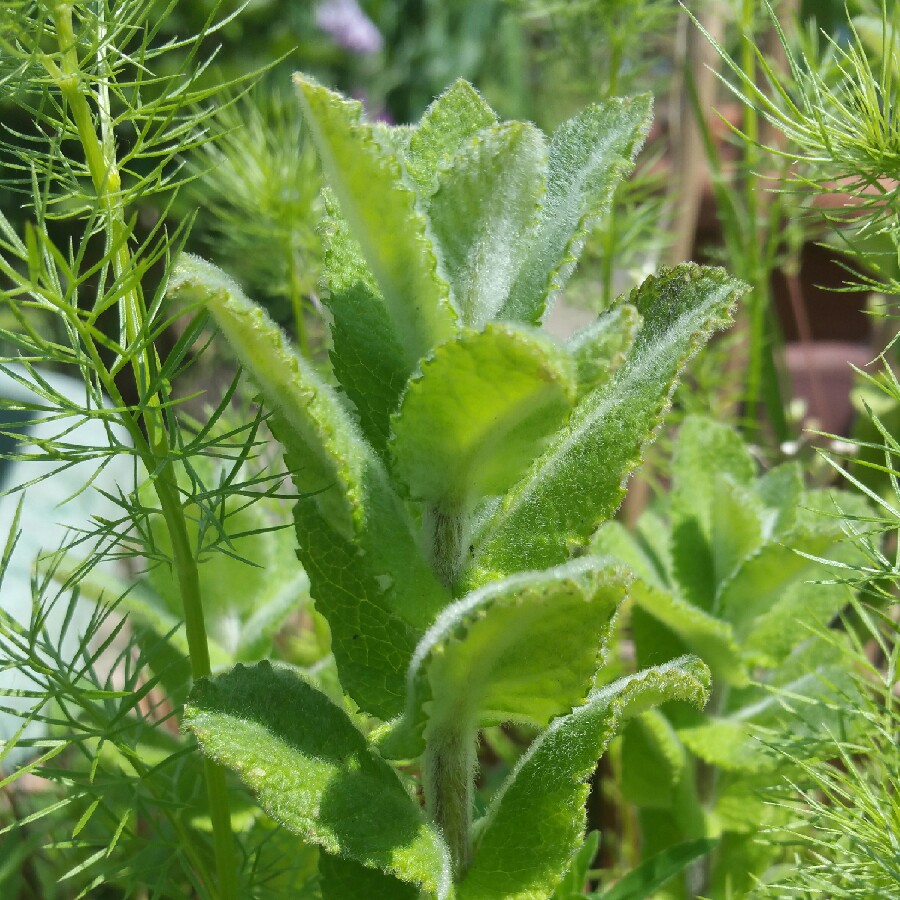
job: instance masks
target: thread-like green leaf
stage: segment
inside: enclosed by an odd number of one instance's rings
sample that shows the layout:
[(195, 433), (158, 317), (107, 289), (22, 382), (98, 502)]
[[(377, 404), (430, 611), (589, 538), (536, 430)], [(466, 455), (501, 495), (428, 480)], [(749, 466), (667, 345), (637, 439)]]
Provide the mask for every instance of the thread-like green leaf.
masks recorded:
[(501, 493), (513, 483), (545, 446), (548, 438), (568, 419), (575, 393), (571, 362), (564, 350), (543, 336), (498, 323), (482, 331), (465, 331), (433, 352), (408, 385), (399, 410), (392, 420), (393, 434), (390, 446), (394, 474), (405, 484), (414, 498), (467, 512), (484, 495)]
[(490, 127), (497, 122), (496, 114), (470, 83), (462, 79), (458, 79), (426, 109), (419, 124), (411, 134), (405, 152), (406, 167), (409, 174), (418, 186), (423, 196), (431, 196), (437, 185), (438, 170), (445, 161), (454, 154), (479, 130)]
[(707, 669), (697, 658), (687, 657), (626, 677), (593, 691), (585, 704), (551, 723), (521, 758), (509, 778), (491, 802), (484, 820), (480, 823), (473, 862), (457, 891), (461, 900), (494, 897), (523, 900), (549, 895), (561, 878), (574, 851), (582, 844), (585, 822), (584, 805), (588, 792), (587, 780), (624, 718), (668, 700), (685, 700), (702, 707), (708, 696), (709, 678)]
[(450, 280), (452, 300), (464, 325), (480, 329), (496, 315), (506, 299), (523, 260), (528, 240), (532, 233), (545, 189), (544, 178), (547, 154), (543, 133), (529, 123), (511, 122), (481, 130), (458, 152), (446, 161), (439, 174), (439, 186), (429, 203), (428, 214), (446, 273)]
[(419, 805), (411, 798), (391, 767), (371, 751), (364, 737), (343, 710), (293, 672), (264, 662), (250, 668), (240, 665), (223, 675), (197, 681), (185, 708), (185, 726), (195, 735), (204, 754), (235, 771), (256, 794), (263, 809), (285, 828), (334, 855), (344, 856), (370, 868), (377, 869), (445, 898), (451, 894), (448, 853), (439, 834), (425, 821)]
[(448, 286), (438, 275), (435, 254), (427, 233), (427, 220), (418, 208), (414, 190), (405, 183), (401, 164), (393, 149), (378, 142), (370, 125), (361, 120), (361, 104), (344, 98), (299, 74), (294, 76), (306, 122), (317, 148), (329, 184), (373, 274), (406, 357), (413, 364), (432, 348), (454, 334), (454, 313), (449, 300)]
[(612, 516), (625, 493), (625, 479), (640, 462), (642, 449), (661, 421), (682, 367), (714, 330), (727, 324), (733, 300), (743, 292), (743, 285), (721, 271), (688, 265), (666, 270), (650, 278), (632, 293), (630, 300), (644, 321), (624, 364), (609, 383), (590, 393), (579, 403), (566, 426), (482, 525), (475, 541), (475, 552), (466, 580), (470, 586), (479, 585), (510, 572), (547, 567), (566, 559), (572, 546), (584, 546), (599, 523)]
[(357, 431), (337, 395), (289, 345), (282, 331), (220, 271), (199, 259), (183, 255), (176, 267), (168, 290), (193, 293), (206, 304), (243, 365), (248, 369), (272, 412), (271, 427), (286, 449), (286, 458), (301, 496), (295, 508), (300, 557), (310, 577), (312, 595), (333, 631), (335, 656), (344, 688), (366, 710), (388, 719), (402, 709), (405, 670), (418, 639), (449, 599), (420, 552), (412, 521), (391, 487), (381, 461)]
[(630, 99), (615, 99), (588, 107), (560, 126), (552, 136), (549, 147), (546, 195), (536, 233), (529, 249), (529, 254), (498, 318), (537, 323), (542, 317), (552, 295), (563, 287), (575, 265), (585, 239), (594, 220), (608, 209), (615, 187), (631, 170), (634, 157), (642, 144), (650, 123), (651, 103), (648, 94)]
[(708, 853), (717, 845), (717, 840), (702, 838), (696, 840), (684, 842), (661, 852), (646, 860), (626, 875), (610, 889), (598, 894), (590, 895), (592, 900), (647, 900), (667, 882), (693, 862)]

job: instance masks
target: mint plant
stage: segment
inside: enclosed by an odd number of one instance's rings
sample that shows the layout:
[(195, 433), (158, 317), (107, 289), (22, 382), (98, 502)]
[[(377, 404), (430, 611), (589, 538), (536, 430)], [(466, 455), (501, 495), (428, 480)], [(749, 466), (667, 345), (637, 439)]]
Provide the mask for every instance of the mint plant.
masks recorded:
[(847, 566), (862, 555), (846, 542), (845, 514), (870, 518), (858, 495), (839, 491), (805, 489), (799, 463), (789, 461), (758, 476), (756, 461), (735, 429), (702, 417), (690, 417), (681, 428), (672, 463), (672, 486), (664, 516), (657, 509), (645, 512), (632, 533), (616, 522), (605, 523), (596, 534), (591, 551), (621, 559), (635, 575), (631, 625), (638, 666), (674, 653), (695, 652), (709, 665), (715, 687), (709, 704), (702, 714), (679, 705), (666, 714), (654, 709), (631, 721), (623, 734), (622, 781), (624, 796), (639, 807), (644, 853), (651, 856), (680, 841), (719, 836), (719, 845), (705, 865), (690, 871), (684, 885), (671, 885), (667, 896), (720, 898), (748, 891), (781, 849), (758, 841), (759, 833), (778, 814), (761, 790), (789, 777), (800, 778), (800, 769), (766, 747), (764, 735), (781, 729), (788, 710), (791, 732), (798, 743), (826, 729), (842, 732), (840, 712), (834, 710), (834, 698), (842, 691), (852, 695), (844, 635), (827, 626), (853, 599), (853, 592), (825, 561)]
[[(715, 329), (723, 327), (743, 286), (720, 271), (687, 264), (652, 276), (566, 345), (550, 339), (537, 327), (574, 266), (592, 220), (603, 212), (644, 137), (651, 109), (647, 97), (593, 105), (559, 127), (549, 140), (528, 122), (502, 122), (470, 85), (460, 80), (435, 101), (415, 128), (366, 123), (358, 105), (298, 75), (299, 100), (330, 186), (324, 248), (333, 382), (321, 375), (222, 271), (184, 254), (169, 280), (168, 293), (204, 303), (260, 391), (298, 492), (294, 513), (298, 550), (316, 607), (329, 623), (344, 702), (335, 702), (297, 672), (265, 662), (196, 681), (184, 717), (205, 755), (233, 769), (274, 819), (318, 847), (325, 897), (548, 897), (584, 840), (586, 780), (624, 718), (668, 699), (705, 703), (709, 685), (707, 666), (689, 654), (606, 684), (601, 673), (610, 627), (631, 580), (623, 565), (587, 551), (593, 532), (619, 508), (629, 475), (663, 416), (681, 368)], [(472, 819), (479, 730), (511, 720), (542, 729), (478, 822)]]

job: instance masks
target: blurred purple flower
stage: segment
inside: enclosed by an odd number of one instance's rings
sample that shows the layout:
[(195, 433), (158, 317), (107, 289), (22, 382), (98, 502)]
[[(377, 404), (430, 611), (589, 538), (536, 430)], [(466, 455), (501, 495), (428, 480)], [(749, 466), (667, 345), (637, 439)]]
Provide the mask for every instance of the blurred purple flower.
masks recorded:
[(375, 25), (366, 15), (355, 0), (322, 0), (316, 8), (316, 25), (325, 32), (341, 47), (352, 52), (363, 54), (377, 53), (383, 47), (383, 38)]

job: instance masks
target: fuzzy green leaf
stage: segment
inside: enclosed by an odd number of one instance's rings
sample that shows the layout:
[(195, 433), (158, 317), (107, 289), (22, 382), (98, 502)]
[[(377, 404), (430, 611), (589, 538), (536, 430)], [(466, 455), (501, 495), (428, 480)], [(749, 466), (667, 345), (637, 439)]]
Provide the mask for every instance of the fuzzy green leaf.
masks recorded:
[(652, 586), (662, 588), (661, 574), (657, 568), (657, 561), (641, 541), (637, 532), (628, 530), (619, 520), (612, 520), (600, 526), (591, 541), (589, 551), (598, 556), (609, 556), (623, 562), (642, 580)]
[(573, 335), (565, 346), (574, 356), (577, 369), (579, 398), (608, 382), (624, 361), (636, 337), (641, 324), (641, 318), (635, 307), (624, 302), (603, 313), (593, 322)]
[[(747, 633), (743, 643), (744, 650), (756, 665), (776, 667), (789, 655), (798, 641), (804, 639), (809, 629), (826, 628), (831, 620), (850, 603), (851, 591), (847, 585), (800, 581), (789, 586), (770, 608), (755, 619)], [(798, 631), (798, 623), (803, 623), (803, 631)]]
[(356, 429), (333, 389), (322, 381), (308, 362), (292, 350), (281, 330), (222, 273), (204, 261), (183, 254), (170, 281), (170, 291), (190, 291), (207, 305), (232, 347), (261, 390), (267, 406), (273, 410), (272, 430), (287, 450), (286, 458), (301, 496), (294, 509), (302, 563), (310, 577), (312, 597), (331, 625), (335, 655), (345, 690), (367, 710), (388, 719), (402, 709), (403, 677), (416, 642), (449, 598), (422, 556), (410, 518), (392, 489), (382, 463)]
[(370, 898), (380, 900), (420, 900), (421, 894), (415, 885), (403, 882), (378, 870), (369, 868), (351, 860), (330, 855), (323, 852), (319, 856), (320, 887), (322, 900), (348, 900), (348, 898)]
[(717, 472), (712, 479), (714, 490), (711, 512), (711, 546), (714, 575), (717, 585), (729, 578), (742, 562), (754, 553), (763, 542), (765, 511), (759, 496), (752, 488), (737, 483), (728, 475)]
[(766, 511), (756, 491), (752, 487), (736, 482), (728, 473), (707, 470), (695, 476), (695, 482), (705, 482), (712, 490), (705, 498), (695, 486), (694, 491), (698, 503), (707, 502), (708, 506), (696, 506), (693, 516), (683, 513), (673, 522), (672, 541), (673, 575), (682, 588), (687, 599), (701, 609), (712, 610), (719, 587), (763, 544)]
[(621, 789), (626, 800), (643, 808), (658, 809), (672, 809), (677, 793), (677, 789), (687, 767), (687, 755), (668, 719), (658, 710), (650, 710), (629, 721), (622, 735)]
[(573, 546), (584, 546), (600, 523), (613, 515), (624, 495), (627, 476), (640, 462), (642, 449), (660, 423), (682, 367), (714, 330), (727, 324), (734, 299), (743, 292), (743, 286), (720, 271), (685, 264), (648, 279), (632, 293), (631, 300), (644, 321), (626, 361), (608, 384), (588, 394), (577, 406), (565, 428), (480, 527), (467, 580), (470, 586), (480, 585), (509, 572), (548, 567), (565, 559)]
[(615, 187), (631, 170), (634, 157), (642, 144), (650, 123), (651, 103), (648, 94), (631, 99), (615, 99), (590, 106), (560, 126), (552, 136), (549, 147), (546, 195), (536, 233), (530, 245), (529, 254), (498, 318), (535, 323), (540, 321), (552, 295), (563, 287), (575, 265), (593, 221), (608, 209)]
[(335, 376), (357, 411), (361, 428), (368, 439), (379, 452), (384, 451), (390, 431), (390, 420), (413, 367), (407, 358), (384, 304), (382, 296), (362, 257), (362, 253), (347, 224), (325, 195), (329, 214), (323, 233), (325, 283), (328, 289), (324, 301), (331, 315), (331, 360)]
[[(517, 574), (472, 593), (443, 610), (417, 647), (409, 672), (404, 731), (418, 738), (424, 725), (422, 710), (427, 710), (429, 730), (440, 731), (450, 724), (462, 722), (471, 731), (512, 721), (543, 727), (551, 718), (584, 701), (602, 659), (614, 617), (630, 582), (624, 570), (605, 559), (585, 557), (543, 572)], [(407, 745), (401, 756), (414, 756), (418, 747)]]
[(462, 79), (458, 79), (426, 109), (419, 124), (411, 134), (405, 154), (407, 171), (425, 196), (432, 194), (436, 188), (438, 171), (442, 164), (453, 155), (477, 132), (498, 122), (496, 114), (470, 83)]
[(789, 462), (768, 470), (757, 482), (757, 492), (766, 509), (764, 517), (764, 536), (768, 538), (787, 532), (794, 524), (804, 488), (803, 479), (803, 472), (799, 462)]
[(450, 893), (448, 852), (437, 832), (431, 827), (390, 766), (374, 754), (347, 714), (295, 673), (263, 662), (250, 669), (240, 665), (225, 675), (197, 681), (185, 709), (185, 726), (195, 735), (204, 754), (232, 769), (257, 794), (261, 807), (282, 826), (331, 854), (343, 856), (446, 898)]
[(508, 900), (547, 896), (559, 881), (573, 852), (582, 844), (585, 823), (584, 806), (588, 792), (587, 782), (599, 759), (626, 717), (668, 700), (686, 700), (702, 707), (708, 696), (708, 669), (696, 658), (686, 657), (653, 669), (645, 670), (593, 691), (585, 704), (551, 723), (522, 757), (509, 778), (492, 801), (484, 820), (480, 823), (473, 863), (457, 891), (460, 898), (504, 897)]
[(752, 724), (737, 718), (733, 719), (711, 718), (704, 724), (678, 730), (679, 737), (690, 752), (706, 763), (724, 771), (761, 772), (774, 770), (779, 762), (778, 756), (760, 741), (755, 739)]
[(711, 611), (722, 580), (733, 572), (734, 565), (725, 573), (718, 567), (713, 544), (714, 540), (730, 541), (730, 528), (737, 528), (738, 522), (729, 522), (727, 535), (718, 535), (713, 521), (717, 490), (716, 476), (728, 476), (735, 485), (749, 486), (755, 477), (757, 465), (738, 433), (729, 426), (705, 417), (691, 416), (681, 426), (672, 464), (671, 520), (672, 572), (687, 600), (705, 611)]
[(635, 603), (667, 627), (680, 638), (685, 647), (702, 658), (712, 671), (714, 678), (721, 679), (730, 684), (745, 684), (748, 676), (744, 665), (740, 646), (736, 640), (731, 625), (694, 606), (672, 593), (638, 581), (633, 586), (632, 593)]
[(729, 426), (706, 417), (690, 416), (681, 426), (672, 462), (671, 514), (674, 524), (685, 519), (697, 520), (700, 524), (700, 534), (709, 540), (711, 530), (712, 502), (715, 495), (715, 486), (711, 473), (728, 474), (736, 484), (750, 485), (756, 475), (757, 465), (739, 434)]
[(519, 477), (569, 415), (575, 392), (570, 360), (563, 350), (543, 336), (498, 323), (481, 332), (467, 331), (436, 349), (409, 383), (393, 425), (391, 447), (394, 474), (405, 483), (412, 497), (455, 510), (468, 511), (482, 496), (501, 493)]
[[(800, 554), (827, 557), (833, 557), (840, 553), (837, 546), (844, 537), (841, 518), (828, 518), (828, 512), (834, 513), (833, 502), (827, 492), (806, 492), (803, 496), (802, 508), (795, 511), (792, 527), (763, 544), (734, 571), (720, 586), (716, 600), (720, 614), (734, 624), (736, 634), (742, 639), (752, 628), (754, 619), (768, 611), (776, 604), (790, 586), (802, 579), (811, 577), (818, 564)], [(856, 503), (853, 507), (865, 516), (865, 505)], [(841, 504), (850, 500), (845, 495), (835, 494)]]
[(462, 324), (480, 329), (497, 314), (508, 295), (524, 256), (524, 248), (533, 229), (544, 192), (544, 172), (547, 154), (543, 134), (530, 123), (510, 122), (480, 131), (440, 169), (438, 190), (430, 199), (428, 214), (443, 263), (451, 284), (452, 297)]
[(349, 101), (300, 75), (294, 77), (308, 127), (316, 145), (329, 184), (373, 274), (406, 357), (412, 364), (454, 333), (454, 313), (449, 301), (448, 285), (437, 275), (437, 262), (427, 232), (427, 221), (417, 206), (416, 195), (404, 182), (402, 166), (393, 149), (379, 144), (370, 125), (362, 121), (360, 103)]

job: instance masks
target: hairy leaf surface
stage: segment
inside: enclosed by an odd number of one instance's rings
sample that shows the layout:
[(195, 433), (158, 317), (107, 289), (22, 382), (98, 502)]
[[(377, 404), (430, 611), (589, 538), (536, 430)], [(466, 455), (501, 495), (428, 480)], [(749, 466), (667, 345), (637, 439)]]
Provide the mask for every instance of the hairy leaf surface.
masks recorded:
[(393, 421), (392, 453), (394, 474), (408, 487), (411, 496), (453, 509), (467, 510), (484, 495), (501, 493), (522, 474), (557, 428), (567, 420), (574, 398), (575, 389), (569, 357), (560, 347), (539, 334), (496, 323), (481, 332), (468, 330), (435, 350), (408, 385), (399, 410)]
[(546, 194), (536, 234), (530, 245), (528, 257), (498, 318), (536, 323), (540, 321), (553, 294), (562, 288), (573, 270), (585, 239), (594, 220), (608, 209), (615, 187), (631, 170), (634, 157), (642, 144), (649, 126), (651, 103), (649, 95), (631, 99), (614, 99), (590, 106), (559, 126), (550, 140)]
[(721, 679), (730, 684), (745, 684), (749, 676), (743, 661), (741, 648), (729, 623), (716, 618), (672, 593), (638, 581), (633, 585), (632, 594), (635, 602), (667, 627), (680, 638), (686, 648), (700, 657), (711, 668), (714, 679)]
[(418, 208), (414, 191), (404, 183), (402, 167), (393, 149), (379, 144), (370, 125), (361, 120), (361, 104), (348, 100), (297, 74), (294, 79), (299, 92), (302, 108), (331, 187), (380, 289), (385, 305), (409, 362), (413, 364), (433, 347), (453, 334), (455, 317), (449, 301), (448, 286), (437, 273), (437, 262), (428, 235), (427, 220)]
[(548, 895), (561, 878), (573, 853), (582, 843), (584, 828), (584, 805), (588, 792), (587, 780), (624, 718), (670, 699), (686, 700), (702, 707), (708, 696), (709, 677), (707, 668), (696, 658), (686, 657), (653, 669), (645, 670), (593, 691), (586, 703), (552, 722), (523, 756), (508, 779), (492, 801), (479, 831), (474, 860), (458, 891), (459, 898), (531, 898)]
[(322, 900), (349, 900), (349, 898), (370, 898), (380, 900), (420, 900), (421, 894), (416, 885), (401, 881), (376, 869), (368, 868), (352, 860), (334, 856), (321, 852), (319, 858), (320, 887)]
[(452, 724), (466, 723), (470, 731), (513, 721), (544, 727), (553, 717), (584, 701), (602, 659), (616, 610), (626, 595), (629, 579), (624, 570), (606, 559), (585, 557), (543, 572), (519, 574), (481, 589), (445, 608), (417, 647), (409, 671), (405, 722), (400, 725), (405, 744), (397, 746), (401, 756), (417, 756), (415, 741), (420, 737), (427, 713), (427, 729), (439, 731)]
[(451, 287), (451, 295), (463, 325), (479, 328), (494, 318), (506, 299), (520, 267), (544, 194), (544, 173), (547, 155), (543, 133), (530, 123), (512, 122), (481, 130), (440, 169), (438, 189), (429, 202), (428, 214)]
[(417, 640), (449, 599), (421, 554), (411, 519), (390, 485), (382, 463), (356, 429), (336, 394), (288, 344), (284, 334), (214, 266), (184, 255), (176, 268), (169, 290), (192, 290), (202, 298), (244, 366), (249, 370), (274, 414), (270, 425), (287, 452), (286, 459), (301, 495), (295, 508), (300, 555), (310, 577), (312, 597), (332, 628), (335, 655), (344, 687), (365, 709), (386, 719), (398, 713), (402, 705), (404, 673)]
[(601, 835), (599, 831), (591, 831), (587, 836), (583, 845), (573, 856), (568, 869), (563, 879), (558, 885), (551, 896), (550, 900), (583, 900), (585, 886), (588, 880), (588, 873), (591, 868), (599, 848)]
[(185, 710), (185, 726), (195, 735), (205, 755), (234, 770), (257, 795), (263, 809), (287, 829), (334, 855), (344, 856), (367, 867), (377, 869), (443, 897), (450, 895), (448, 854), (440, 836), (429, 824), (390, 766), (374, 754), (347, 714), (295, 673), (264, 662), (250, 668), (239, 665), (226, 674), (196, 682)]
[(407, 171), (419, 187), (424, 196), (429, 196), (436, 189), (438, 171), (442, 163), (457, 152), (468, 140), (480, 130), (494, 125), (497, 121), (496, 114), (471, 84), (462, 79), (458, 79), (426, 109), (419, 124), (411, 135), (405, 155)]
[(579, 398), (609, 381), (617, 369), (621, 366), (634, 342), (641, 324), (641, 318), (635, 307), (627, 303), (623, 303), (603, 313), (593, 322), (573, 335), (566, 345), (574, 357), (577, 369)]
[(644, 321), (626, 361), (609, 383), (588, 394), (577, 406), (569, 422), (521, 480), (514, 485), (481, 528), (467, 581), (472, 587), (514, 571), (547, 567), (565, 559), (572, 545), (584, 546), (599, 523), (613, 515), (625, 493), (624, 481), (640, 461), (641, 450), (659, 425), (681, 368), (712, 331), (727, 324), (733, 300), (744, 290), (740, 283), (718, 271), (687, 264), (647, 279), (630, 297)]
[(326, 198), (326, 207), (329, 214), (323, 234), (325, 281), (328, 289), (324, 302), (331, 314), (331, 360), (335, 376), (357, 411), (361, 428), (368, 439), (379, 452), (383, 452), (390, 432), (390, 416), (395, 411), (405, 384), (413, 369), (383, 302), (383, 298), (362, 257), (362, 251), (342, 216)]

